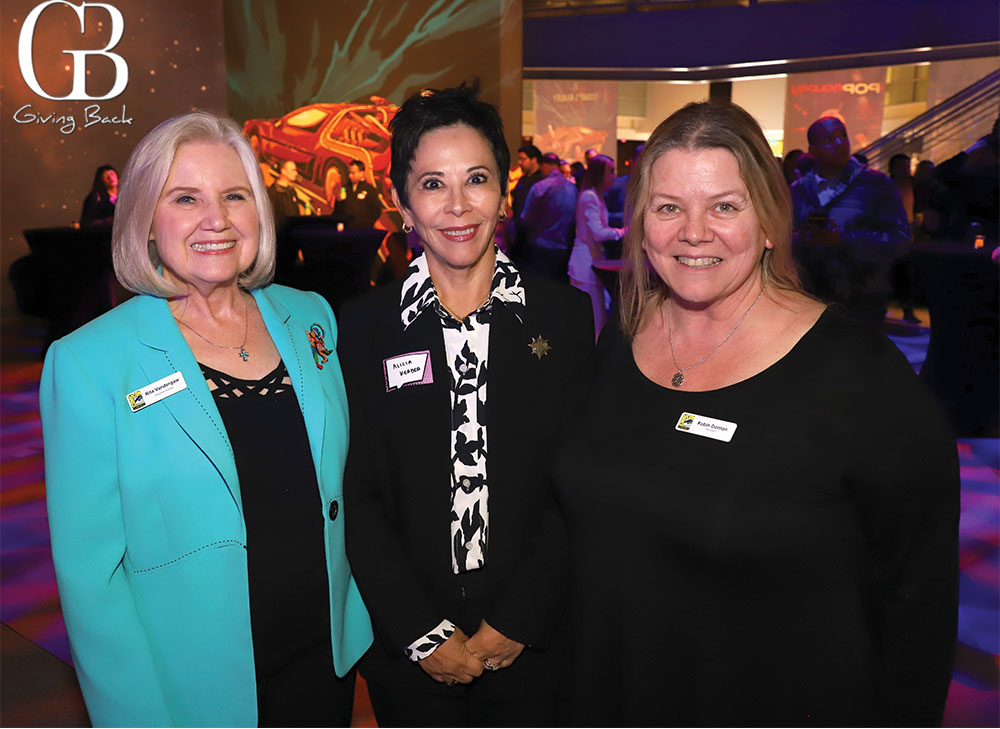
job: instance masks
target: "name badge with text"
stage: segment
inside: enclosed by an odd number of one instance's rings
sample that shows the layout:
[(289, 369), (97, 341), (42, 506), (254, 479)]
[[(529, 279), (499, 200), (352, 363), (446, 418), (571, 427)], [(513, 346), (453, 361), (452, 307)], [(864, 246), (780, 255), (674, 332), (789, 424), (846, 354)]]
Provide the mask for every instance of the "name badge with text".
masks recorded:
[(182, 373), (177, 371), (136, 391), (127, 394), (126, 398), (132, 412), (136, 412), (180, 391), (184, 390), (187, 386)]
[(433, 382), (432, 370), (429, 349), (388, 358), (383, 361), (386, 393), (410, 385), (429, 384)]
[(730, 442), (738, 426), (734, 423), (690, 413), (684, 411), (676, 424), (675, 430), (726, 442)]

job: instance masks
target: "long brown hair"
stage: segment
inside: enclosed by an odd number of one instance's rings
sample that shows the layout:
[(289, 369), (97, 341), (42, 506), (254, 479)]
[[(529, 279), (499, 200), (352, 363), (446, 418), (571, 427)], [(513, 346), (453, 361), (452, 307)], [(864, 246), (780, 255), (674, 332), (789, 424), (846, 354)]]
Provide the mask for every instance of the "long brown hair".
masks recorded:
[(769, 288), (800, 292), (802, 288), (791, 248), (793, 215), (790, 196), (780, 165), (774, 157), (757, 121), (742, 108), (729, 102), (708, 101), (688, 104), (661, 122), (648, 139), (642, 153), (633, 170), (626, 193), (626, 219), (630, 219), (630, 226), (624, 238), (622, 266), (619, 279), (620, 295), (620, 313), (623, 329), (630, 338), (641, 329), (649, 312), (656, 309), (669, 294), (667, 286), (649, 265), (643, 246), (645, 218), (649, 207), (652, 165), (668, 150), (678, 148), (692, 151), (715, 148), (725, 149), (733, 154), (766, 238), (772, 243), (773, 248), (765, 250), (761, 262), (762, 277)]

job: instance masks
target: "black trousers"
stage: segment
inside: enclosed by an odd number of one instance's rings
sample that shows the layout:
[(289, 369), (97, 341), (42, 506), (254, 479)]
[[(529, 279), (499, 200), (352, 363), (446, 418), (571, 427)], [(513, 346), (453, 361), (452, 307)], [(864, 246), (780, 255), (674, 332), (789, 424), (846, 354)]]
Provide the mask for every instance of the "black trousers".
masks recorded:
[[(515, 697), (502, 701), (482, 696), (474, 682), (468, 686), (460, 685), (453, 687), (451, 696), (396, 688), (368, 681), (368, 688), (378, 727), (550, 727), (556, 725), (556, 696), (522, 699)], [(413, 670), (422, 670), (415, 666)]]
[(258, 708), (258, 727), (349, 727), (351, 722), (356, 675), (354, 668), (343, 679), (336, 676), (333, 666), (331, 643), (327, 640), (271, 675), (265, 676), (258, 675), (257, 682)]

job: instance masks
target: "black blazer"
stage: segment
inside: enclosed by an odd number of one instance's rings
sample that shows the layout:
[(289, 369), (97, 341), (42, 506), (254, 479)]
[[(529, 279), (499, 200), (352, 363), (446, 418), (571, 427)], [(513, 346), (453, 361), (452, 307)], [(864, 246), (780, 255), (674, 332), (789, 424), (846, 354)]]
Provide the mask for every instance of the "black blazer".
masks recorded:
[[(450, 549), (451, 417), (449, 382), (441, 324), (435, 312), (425, 311), (403, 332), (399, 305), (403, 279), (346, 305), (341, 319), (338, 352), (347, 385), (351, 423), (351, 441), (345, 477), (346, 529), (349, 560), (375, 627), (375, 644), (361, 664), (367, 680), (428, 692), (451, 691), (433, 680), (404, 655), (404, 648), (449, 617), (470, 637), (483, 618), (504, 635), (529, 646), (511, 667), (479, 678), (482, 690), (502, 696), (551, 693), (561, 651), (551, 644), (564, 611), (567, 576), (565, 531), (553, 497), (550, 467), (556, 442), (577, 417), (588, 394), (593, 364), (593, 323), (589, 299), (576, 289), (522, 274), (527, 314), (522, 324), (501, 302), (495, 302), (491, 321), (487, 402), (489, 505), (490, 517), (488, 558), (485, 568), (460, 575), (452, 574)], [(388, 357), (429, 349), (434, 382), (386, 392), (382, 361)], [(541, 358), (532, 353), (529, 343), (540, 335), (552, 348)]]

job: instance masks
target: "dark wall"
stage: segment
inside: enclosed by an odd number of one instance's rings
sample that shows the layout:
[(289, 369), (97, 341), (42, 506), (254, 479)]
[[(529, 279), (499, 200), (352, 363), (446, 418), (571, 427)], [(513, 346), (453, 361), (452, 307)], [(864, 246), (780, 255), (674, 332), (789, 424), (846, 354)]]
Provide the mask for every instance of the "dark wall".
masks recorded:
[(654, 68), (707, 66), (758, 61), (858, 54), (932, 46), (996, 42), (1000, 36), (1000, 4), (993, 0), (815, 0), (811, 2), (755, 4), (748, 7), (697, 8), (540, 18), (526, 17), (524, 23), (524, 67)]
[[(221, 5), (219, 0), (176, 0), (164, 1), (103, 0), (121, 11), (124, 23), (123, 36), (112, 50), (128, 64), (128, 83), (118, 96), (105, 100), (52, 100), (36, 94), (25, 81), (18, 60), (18, 44), (24, 22), (41, 0), (5, 0), (1, 8), (2, 78), (3, 102), (0, 129), (2, 133), (2, 202), (0, 264), (3, 312), (10, 313), (14, 303), (5, 277), (12, 261), (29, 251), (21, 233), (23, 229), (66, 226), (79, 219), (83, 199), (90, 190), (96, 167), (107, 162), (120, 171), (135, 144), (160, 121), (196, 107), (224, 113), (226, 104)], [(87, 9), (83, 33), (74, 10), (65, 5), (53, 5), (42, 11), (35, 29), (33, 47), (34, 70), (42, 90), (51, 96), (64, 97), (72, 90), (72, 59), (64, 50), (104, 48), (109, 41), (113, 25), (108, 13), (98, 8)], [(111, 60), (97, 56), (87, 60), (87, 94), (98, 96), (112, 92), (117, 76)]]

